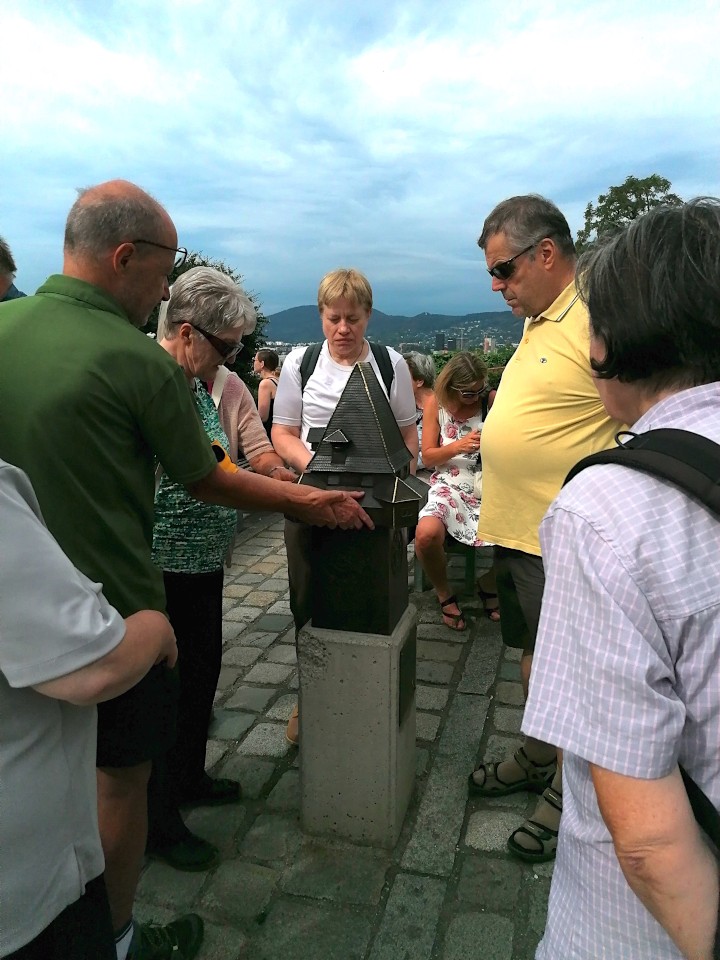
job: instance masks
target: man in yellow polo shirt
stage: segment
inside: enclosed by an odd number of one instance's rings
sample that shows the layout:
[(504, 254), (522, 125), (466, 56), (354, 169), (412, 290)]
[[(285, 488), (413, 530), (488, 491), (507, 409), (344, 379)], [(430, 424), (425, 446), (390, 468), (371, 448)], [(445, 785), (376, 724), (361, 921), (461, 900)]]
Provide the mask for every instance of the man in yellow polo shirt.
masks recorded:
[[(478, 537), (496, 544), (495, 559), (504, 644), (522, 649), (521, 674), (526, 697), (545, 580), (537, 527), (572, 466), (585, 455), (614, 445), (614, 436), (623, 426), (609, 418), (599, 398), (590, 370), (588, 316), (575, 288), (576, 254), (568, 223), (555, 204), (537, 195), (512, 197), (500, 203), (487, 218), (477, 244), (484, 250), (493, 290), (501, 294), (516, 316), (526, 318), (520, 344), (505, 370), (493, 407), (482, 433), (483, 492)], [(508, 839), (509, 850), (522, 859), (536, 863), (554, 858), (562, 803), (562, 782), (555, 747), (526, 736), (522, 747), (507, 761), (483, 764), (470, 775), (470, 790), (483, 796), (496, 797), (526, 790), (542, 794), (534, 814)]]

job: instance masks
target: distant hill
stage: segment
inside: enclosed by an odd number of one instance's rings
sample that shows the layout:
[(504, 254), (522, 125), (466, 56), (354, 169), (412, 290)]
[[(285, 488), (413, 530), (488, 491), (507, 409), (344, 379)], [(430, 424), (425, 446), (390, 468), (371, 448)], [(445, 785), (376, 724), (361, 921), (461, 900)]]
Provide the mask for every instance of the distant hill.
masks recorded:
[[(461, 316), (424, 313), (411, 317), (386, 314), (374, 308), (369, 329), (371, 339), (393, 346), (403, 342), (422, 342), (435, 337), (435, 333), (442, 332), (450, 336), (458, 336), (461, 329), (468, 341), (477, 341), (483, 336), (494, 336), (501, 340), (517, 340), (522, 330), (522, 321), (514, 317), (509, 310), (498, 312), (475, 313)], [(268, 317), (268, 324), (264, 332), (267, 339), (297, 343), (312, 342), (321, 338), (321, 328), (316, 305), (305, 305), (286, 309)]]

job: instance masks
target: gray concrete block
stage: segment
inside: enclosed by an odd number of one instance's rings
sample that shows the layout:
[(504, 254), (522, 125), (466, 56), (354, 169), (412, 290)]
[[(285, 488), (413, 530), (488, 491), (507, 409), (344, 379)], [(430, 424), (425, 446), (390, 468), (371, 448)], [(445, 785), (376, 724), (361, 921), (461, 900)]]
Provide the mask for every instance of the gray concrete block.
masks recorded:
[(514, 928), (513, 924), (509, 919), (490, 914), (470, 913), (457, 916), (451, 920), (440, 956), (443, 960), (466, 960), (477, 957), (483, 960), (512, 960)]
[(292, 622), (292, 616), (279, 614), (264, 614), (255, 626), (257, 630), (279, 633), (288, 627)]
[(294, 665), (297, 661), (297, 656), (296, 649), (294, 645), (277, 644), (267, 651), (267, 661), (289, 665)]
[(247, 809), (243, 803), (238, 803), (214, 807), (197, 807), (183, 811), (183, 818), (190, 830), (216, 846), (224, 857), (229, 856), (235, 851), (234, 837), (243, 830), (247, 817)]
[(215, 716), (210, 725), (209, 734), (212, 738), (219, 740), (239, 740), (252, 725), (256, 719), (255, 715), (233, 711), (232, 712), (216, 709)]
[(206, 743), (205, 767), (206, 772), (210, 770), (222, 759), (228, 748), (228, 743), (209, 739)]
[(235, 578), (237, 583), (251, 586), (261, 582), (267, 578), (260, 573), (244, 572)]
[(503, 659), (500, 664), (500, 668), (498, 674), (499, 679), (515, 682), (521, 682), (521, 676), (519, 662)]
[(281, 887), (284, 892), (322, 900), (329, 900), (347, 904), (378, 904), (385, 881), (385, 874), (391, 863), (389, 856), (383, 851), (367, 847), (341, 845), (331, 841), (322, 841), (308, 838), (304, 842), (294, 863), (282, 877)]
[(416, 739), (423, 741), (435, 741), (441, 718), (432, 714), (416, 712)]
[(263, 924), (249, 943), (242, 960), (364, 960), (372, 928), (371, 916), (354, 908), (339, 909), (328, 903), (282, 899), (273, 904)]
[(482, 735), (490, 701), (487, 697), (460, 695), (456, 695), (452, 700), (438, 749), (440, 754), (455, 757), (463, 772), (462, 778), (465, 782), (477, 753), (478, 747)]
[(416, 750), (416, 777), (423, 777), (426, 773), (429, 761), (429, 753), (427, 749), (418, 747)]
[(500, 658), (502, 643), (498, 637), (481, 637), (474, 641), (464, 667), (463, 674), (457, 689), (459, 693), (466, 693), (480, 695), (486, 695), (494, 682)]
[(236, 638), (238, 643), (247, 646), (265, 648), (271, 645), (277, 638), (277, 632), (258, 631), (253, 629), (253, 630), (242, 631)]
[(291, 747), (285, 737), (285, 724), (266, 724), (260, 723), (252, 730), (238, 748), (238, 752), (242, 754), (280, 758), (284, 756)]
[(281, 594), (285, 593), (288, 589), (288, 581), (287, 574), (283, 577), (279, 576), (279, 572), (271, 578), (265, 580), (263, 584), (263, 590), (270, 591)]
[(241, 783), (243, 797), (247, 799), (257, 799), (262, 793), (266, 785), (275, 773), (275, 767), (274, 763), (253, 757), (243, 756), (233, 752), (225, 761), (220, 771), (220, 775), (237, 780)]
[(271, 684), (282, 684), (290, 677), (293, 672), (293, 667), (284, 664), (266, 663), (258, 663), (245, 675), (245, 680), (250, 683)]
[(492, 721), (496, 729), (500, 731), (516, 734), (520, 734), (521, 730), (521, 726), (524, 710), (497, 706), (493, 712)]
[(501, 681), (496, 684), (495, 695), (498, 702), (511, 705), (524, 705), (524, 696), (522, 686), (519, 682), (517, 683), (505, 681)]
[(415, 825), (401, 862), (404, 869), (444, 877), (449, 876), (452, 871), (464, 816), (467, 797), (466, 772), (457, 758), (438, 755), (432, 767), (418, 812)]
[(177, 871), (165, 863), (149, 860), (149, 865), (143, 872), (138, 888), (138, 897), (173, 910), (186, 911), (194, 901), (208, 878), (208, 872), (187, 873)]
[(256, 819), (240, 845), (240, 852), (243, 858), (261, 862), (280, 869), (292, 858), (302, 843), (303, 838), (298, 817), (286, 817), (264, 813)]
[(237, 709), (261, 712), (277, 692), (275, 688), (269, 688), (245, 686), (241, 686), (224, 705), (226, 709)]
[(202, 909), (213, 918), (237, 923), (246, 920), (257, 918), (267, 905), (274, 888), (280, 876), (278, 872), (266, 867), (237, 860), (230, 860), (220, 864), (211, 879), (201, 899)]
[[(414, 690), (415, 611), (408, 607), (390, 637), (314, 628), (311, 623), (300, 632), (298, 650), (301, 685), (300, 712), (302, 824), (308, 832), (343, 836), (353, 840), (391, 847), (397, 840), (413, 788), (415, 772), (415, 713)], [(406, 674), (400, 670), (402, 650), (405, 654)], [(400, 702), (406, 705), (401, 717)], [(401, 678), (406, 687), (401, 691)]]
[(296, 768), (285, 772), (270, 793), (267, 802), (268, 808), (275, 811), (291, 811), (300, 809), (300, 789), (299, 772)]
[(257, 607), (240, 605), (231, 609), (224, 613), (224, 620), (228, 621), (233, 621), (241, 623), (248, 623), (253, 621), (264, 612), (261, 607)]
[(417, 655), (419, 660), (437, 661), (454, 663), (459, 659), (462, 652), (462, 647), (457, 644), (425, 640), (420, 640), (417, 645)]
[(280, 697), (266, 713), (266, 717), (269, 719), (287, 722), (293, 709), (298, 701), (297, 695), (293, 693)]
[(511, 833), (521, 825), (524, 819), (521, 814), (507, 811), (485, 809), (472, 815), (468, 822), (465, 839), (466, 845), (478, 851), (507, 852), (507, 840)]
[(429, 661), (422, 661), (417, 663), (417, 680), (426, 683), (435, 684), (447, 686), (451, 681), (454, 669), (453, 664), (440, 663)]
[(504, 647), (504, 658), (509, 661), (514, 661), (519, 663), (522, 657), (522, 649), (513, 647)]
[(546, 926), (549, 895), (551, 880), (540, 876), (535, 879), (529, 880), (530, 892), (530, 906), (528, 918), (529, 925), (538, 935), (542, 935)]
[(259, 648), (246, 646), (234, 645), (226, 648), (222, 658), (222, 664), (232, 666), (248, 666), (254, 663), (260, 656), (263, 651)]
[(439, 917), (446, 890), (446, 882), (438, 879), (414, 876), (400, 873), (396, 877), (389, 895), (381, 923), (368, 960), (411, 960), (430, 960)]
[(447, 689), (418, 685), (416, 689), (416, 705), (418, 710), (431, 710), (440, 711), (444, 709), (448, 700), (449, 692)]
[(288, 600), (281, 598), (269, 606), (267, 612), (270, 615), (287, 615), (291, 614), (291, 608)]
[(242, 673), (242, 670), (238, 668), (229, 666), (222, 666), (220, 672), (217, 685), (217, 691), (226, 691), (233, 686), (235, 682), (239, 679)]
[(457, 898), (483, 910), (493, 913), (507, 913), (511, 915), (515, 912), (525, 867), (514, 861), (478, 856), (469, 856), (464, 859), (461, 870), (456, 892)]

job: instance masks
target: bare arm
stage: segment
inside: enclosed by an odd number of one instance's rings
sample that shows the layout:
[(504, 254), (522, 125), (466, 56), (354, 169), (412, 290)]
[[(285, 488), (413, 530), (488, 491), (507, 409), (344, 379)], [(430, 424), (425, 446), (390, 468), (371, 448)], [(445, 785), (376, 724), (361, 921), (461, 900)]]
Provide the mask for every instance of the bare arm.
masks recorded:
[(718, 917), (718, 869), (713, 857), (702, 840), (699, 827), (694, 819), (678, 767), (667, 777), (656, 780), (643, 780), (620, 775), (591, 764), (590, 769), (601, 813), (611, 835), (618, 860), (629, 885), (648, 910), (664, 928), (687, 960), (712, 960), (714, 935)]
[(177, 649), (173, 630), (164, 614), (157, 611), (145, 610), (136, 613), (125, 619), (126, 632), (120, 643), (111, 651), (94, 662), (63, 676), (34, 685), (34, 689), (45, 696), (83, 706), (91, 705), (117, 697), (135, 685), (155, 663), (165, 660), (168, 667), (173, 667), (177, 659)]
[(297, 479), (297, 474), (286, 468), (281, 458), (273, 451), (259, 454), (249, 460), (251, 468), (258, 474), (277, 480), (288, 482), (295, 482)]
[(312, 487), (280, 482), (245, 470), (229, 473), (217, 467), (210, 474), (193, 484), (187, 486), (188, 493), (201, 501), (241, 509), (261, 509), (288, 514), (306, 523), (322, 526), (360, 529), (364, 525), (373, 528), (373, 522), (358, 502), (363, 492), (323, 491)]
[(262, 379), (258, 386), (258, 412), (260, 419), (264, 422), (268, 420), (270, 409), (270, 403), (274, 395), (273, 389), (274, 385), (270, 379)]
[(481, 431), (473, 430), (461, 439), (445, 445), (440, 445), (440, 431), (438, 405), (436, 397), (432, 396), (425, 404), (423, 416), (422, 447), (422, 457), (425, 467), (433, 468), (445, 463), (453, 457), (463, 453), (477, 453), (480, 447)]
[(302, 474), (313, 456), (300, 438), (300, 427), (276, 424), (272, 425), (272, 443), (276, 451), (283, 460)]

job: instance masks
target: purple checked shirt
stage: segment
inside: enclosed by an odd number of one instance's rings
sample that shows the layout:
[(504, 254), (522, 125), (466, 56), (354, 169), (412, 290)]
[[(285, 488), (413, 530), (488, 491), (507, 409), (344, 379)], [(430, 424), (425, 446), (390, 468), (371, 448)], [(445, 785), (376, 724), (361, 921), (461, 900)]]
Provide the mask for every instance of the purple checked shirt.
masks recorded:
[[(716, 806), (720, 808), (720, 522), (706, 508), (669, 483), (620, 465), (602, 465), (585, 469), (555, 498), (539, 529), (547, 581), (522, 732), (562, 748), (564, 806), (546, 930), (536, 960), (677, 960), (682, 954), (628, 886), (619, 866), (610, 835), (600, 815), (588, 764), (634, 778), (659, 779), (669, 774), (680, 761)], [(720, 383), (686, 389), (659, 402), (633, 426), (634, 433), (662, 427), (688, 429), (720, 442)]]

